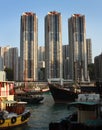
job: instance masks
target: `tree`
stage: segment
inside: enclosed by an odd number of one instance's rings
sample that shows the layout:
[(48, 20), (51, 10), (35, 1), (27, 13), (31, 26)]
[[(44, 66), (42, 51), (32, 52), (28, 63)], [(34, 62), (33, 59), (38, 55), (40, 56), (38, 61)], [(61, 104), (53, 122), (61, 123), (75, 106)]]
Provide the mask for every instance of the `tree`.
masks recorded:
[(6, 79), (9, 81), (13, 81), (14, 79), (13, 70), (10, 68), (5, 68), (4, 70), (6, 73)]

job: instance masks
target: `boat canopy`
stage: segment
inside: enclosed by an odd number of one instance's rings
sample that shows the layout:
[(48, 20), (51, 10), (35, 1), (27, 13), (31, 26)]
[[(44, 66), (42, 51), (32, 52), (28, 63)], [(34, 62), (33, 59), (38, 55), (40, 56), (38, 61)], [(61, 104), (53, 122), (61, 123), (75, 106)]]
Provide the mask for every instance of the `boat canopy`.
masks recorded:
[(5, 104), (13, 104), (17, 103), (17, 101), (11, 100), (8, 101), (8, 100), (4, 101), (1, 101)]
[(83, 106), (97, 106), (98, 104), (98, 102), (81, 102), (77, 101), (79, 102), (72, 102), (67, 105), (70, 106), (75, 106), (76, 107), (80, 105)]

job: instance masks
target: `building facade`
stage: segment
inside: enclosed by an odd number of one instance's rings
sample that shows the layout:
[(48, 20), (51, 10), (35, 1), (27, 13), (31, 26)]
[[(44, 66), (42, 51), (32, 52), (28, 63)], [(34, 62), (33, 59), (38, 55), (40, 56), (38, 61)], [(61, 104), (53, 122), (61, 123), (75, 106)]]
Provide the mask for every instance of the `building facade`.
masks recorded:
[(102, 82), (102, 52), (100, 55), (95, 57), (94, 59), (95, 71), (95, 79)]
[(87, 64), (91, 64), (92, 62), (92, 44), (91, 39), (86, 39), (86, 43), (87, 53)]
[(20, 80), (23, 81), (33, 81), (38, 80), (38, 19), (35, 13), (30, 12), (26, 12), (22, 14), (21, 18), (21, 22), (20, 39), (20, 60), (21, 64), (20, 69)]
[(4, 69), (4, 64), (3, 59), (4, 61), (3, 57), (0, 56), (0, 71), (3, 71)]
[(87, 71), (87, 61), (86, 46), (86, 27), (85, 16), (80, 14), (75, 14), (71, 16), (72, 17), (68, 19), (68, 23), (69, 37), (69, 45), (70, 51), (69, 56), (70, 64), (69, 68), (70, 67), (69, 71), (70, 79), (77, 80), (87, 80), (88, 76)]
[(54, 12), (50, 12), (46, 15), (45, 20), (45, 68), (46, 80), (50, 78), (62, 78), (62, 25), (61, 14), (59, 12), (53, 11)]
[(63, 47), (63, 78), (65, 79), (69, 79), (69, 45), (63, 45), (62, 49)]
[(38, 49), (38, 78), (41, 82), (41, 80), (45, 80), (45, 47), (43, 46), (39, 46)]
[(45, 47), (43, 46), (39, 46), (38, 49), (38, 61), (45, 61)]
[(4, 70), (6, 68), (11, 69), (13, 72), (13, 78), (16, 82), (18, 79), (18, 48), (16, 47), (4, 46), (6, 47), (0, 47), (0, 55), (1, 59), (0, 60), (2, 59), (1, 65), (2, 63), (2, 69), (0, 70)]
[(17, 81), (18, 81), (18, 48), (16, 47), (12, 47), (14, 48), (10, 48), (9, 51), (9, 58), (10, 56), (9, 60), (10, 58), (9, 69), (10, 67), (13, 71), (14, 80)]
[(0, 57), (4, 58), (3, 59), (3, 66), (4, 64), (3, 68), (9, 68), (10, 67), (9, 63), (10, 65), (10, 55), (9, 57), (10, 53), (9, 55), (9, 49), (12, 47), (8, 46), (3, 46), (5, 47), (0, 47)]

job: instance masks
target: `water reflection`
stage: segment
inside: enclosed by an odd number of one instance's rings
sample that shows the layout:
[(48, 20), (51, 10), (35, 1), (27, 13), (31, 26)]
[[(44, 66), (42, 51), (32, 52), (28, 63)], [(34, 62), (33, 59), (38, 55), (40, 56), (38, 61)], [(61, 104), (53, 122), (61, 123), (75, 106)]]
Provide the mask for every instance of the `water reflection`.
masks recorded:
[(31, 112), (31, 116), (30, 119), (28, 123), (29, 124), (24, 126), (18, 127), (12, 130), (48, 130), (49, 126), (49, 123), (56, 121), (62, 121), (60, 120), (66, 117), (70, 114), (72, 110), (68, 110), (67, 108), (67, 104), (62, 104), (64, 103), (59, 104), (55, 104), (51, 95), (44, 95), (44, 102), (40, 104), (34, 105), (30, 105), (26, 106), (28, 107), (28, 110), (29, 108)]

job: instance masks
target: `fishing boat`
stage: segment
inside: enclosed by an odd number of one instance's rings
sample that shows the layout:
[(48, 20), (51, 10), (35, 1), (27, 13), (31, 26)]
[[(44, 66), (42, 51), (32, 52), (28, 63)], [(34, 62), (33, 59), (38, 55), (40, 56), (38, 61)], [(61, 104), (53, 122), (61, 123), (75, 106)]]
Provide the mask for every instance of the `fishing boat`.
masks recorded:
[(37, 87), (39, 86), (36, 87), (31, 89), (29, 88), (24, 88), (23, 91), (31, 94), (42, 94), (50, 91), (48, 86), (47, 88), (46, 86), (44, 87)]
[(70, 109), (72, 107), (76, 107), (76, 112), (73, 113), (66, 118), (61, 121), (62, 122), (56, 123), (57, 122), (53, 123), (50, 123), (49, 128), (50, 126), (50, 130), (55, 130), (53, 129), (61, 130), (59, 129), (74, 130), (101, 130), (102, 128), (102, 111), (101, 109), (102, 105), (100, 101), (100, 94), (79, 94), (78, 97), (78, 99), (74, 102), (69, 103), (68, 105), (68, 109)]
[(36, 94), (31, 92), (31, 94), (29, 90), (29, 92), (19, 92), (15, 94), (15, 100), (27, 102), (29, 104), (34, 104), (42, 102), (44, 98), (41, 94)]
[(15, 89), (14, 99), (17, 101), (23, 101), (29, 103), (27, 104), (32, 104), (41, 103), (42, 102), (44, 98), (40, 90), (38, 89), (34, 90), (36, 89), (31, 89), (27, 87), (29, 86), (23, 88), (19, 88), (19, 87)]
[(22, 89), (23, 91), (28, 93), (36, 95), (34, 94), (42, 94), (41, 88), (39, 87), (34, 87), (36, 88), (33, 88), (29, 89), (31, 88), (26, 88)]
[(70, 102), (75, 101), (75, 100), (78, 96), (78, 95), (80, 92), (80, 88), (76, 86), (73, 86), (73, 81), (71, 80), (65, 80), (61, 78), (62, 79), (58, 78), (50, 78), (52, 79), (48, 79), (48, 85), (53, 98), (56, 104), (57, 103), (66, 103)]
[(18, 102), (14, 100), (14, 82), (5, 81), (1, 82), (3, 81), (0, 81), (0, 130), (5, 129), (7, 129), (21, 125), (22, 125), (28, 122), (30, 117), (30, 111), (26, 109), (26, 106), (27, 102)]
[(66, 83), (65, 84), (63, 80), (61, 81), (57, 79), (53, 79), (52, 82), (50, 79), (48, 82), (49, 88), (53, 98), (55, 102), (70, 102), (75, 101), (76, 98), (78, 98), (78, 94), (83, 93), (98, 93), (102, 95), (101, 92), (102, 92), (101, 89), (102, 91), (102, 86), (101, 84), (99, 85), (96, 84), (95, 86), (95, 83), (87, 82), (88, 81), (84, 82), (77, 83), (79, 82), (74, 83), (71, 81), (69, 81)]
[(80, 89), (77, 89), (69, 85), (70, 86), (66, 87), (62, 85), (53, 83), (49, 83), (48, 86), (49, 84), (49, 88), (53, 98), (56, 103), (63, 102), (61, 103), (65, 102), (68, 103), (66, 102), (76, 101), (74, 100), (78, 97), (78, 93), (80, 93)]

